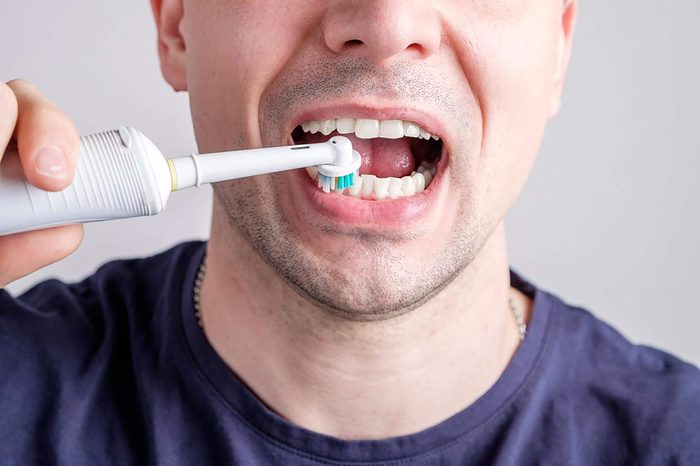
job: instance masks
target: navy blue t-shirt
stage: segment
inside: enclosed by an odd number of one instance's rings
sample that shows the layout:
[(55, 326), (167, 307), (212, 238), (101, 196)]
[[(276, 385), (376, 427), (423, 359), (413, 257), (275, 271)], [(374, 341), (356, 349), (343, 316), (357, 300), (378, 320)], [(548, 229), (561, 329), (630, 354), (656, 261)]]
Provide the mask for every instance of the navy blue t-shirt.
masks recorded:
[(181, 465), (227, 464), (298, 465), (374, 464), (393, 465), (533, 465), (700, 464), (700, 373), (696, 368), (658, 350), (632, 345), (612, 328), (581, 309), (570, 306), (512, 274), (513, 285), (535, 299), (527, 337), (498, 381), (474, 404), (441, 423), (416, 434), (379, 441), (345, 441), (315, 433), (292, 424), (266, 407), (219, 358), (196, 323), (192, 302), (192, 285), (206, 245), (197, 242), (183, 244), (151, 258), (110, 262), (82, 282), (69, 285), (56, 281), (44, 282), (17, 299), (0, 291), (0, 465), (60, 464), (67, 465), (138, 464)]

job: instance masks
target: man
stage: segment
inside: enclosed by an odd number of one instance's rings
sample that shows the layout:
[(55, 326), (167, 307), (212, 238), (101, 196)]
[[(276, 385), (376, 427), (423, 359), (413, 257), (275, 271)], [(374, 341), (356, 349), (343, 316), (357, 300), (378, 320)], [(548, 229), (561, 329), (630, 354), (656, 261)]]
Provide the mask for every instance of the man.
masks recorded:
[[(323, 194), (302, 170), (217, 184), (210, 242), (184, 244), (156, 257), (108, 264), (75, 286), (48, 281), (15, 300), (5, 293), (0, 299), (0, 452), (7, 463), (110, 464), (697, 464), (700, 460), (700, 375), (696, 369), (665, 353), (632, 345), (584, 310), (572, 308), (509, 271), (503, 219), (527, 178), (548, 119), (557, 113), (575, 22), (577, 2), (556, 0), (274, 2), (153, 0), (163, 75), (176, 90), (188, 90), (200, 152), (307, 142), (344, 132), (363, 155), (362, 196)], [(78, 137), (70, 121), (29, 83), (14, 80), (0, 90), (2, 148), (13, 136), (28, 179), (43, 189), (60, 190), (70, 182), (77, 157)], [(73, 226), (0, 238), (3, 285), (69, 253), (79, 244), (82, 228)], [(423, 164), (425, 191), (385, 197), (379, 179), (409, 175)]]

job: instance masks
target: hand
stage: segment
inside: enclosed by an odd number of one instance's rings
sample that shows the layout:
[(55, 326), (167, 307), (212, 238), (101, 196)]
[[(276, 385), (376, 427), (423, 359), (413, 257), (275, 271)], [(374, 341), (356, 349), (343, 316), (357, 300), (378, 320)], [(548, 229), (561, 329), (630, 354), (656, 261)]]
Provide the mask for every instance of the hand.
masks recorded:
[[(72, 121), (34, 86), (23, 80), (13, 80), (6, 84), (0, 83), (0, 159), (5, 156), (17, 156), (12, 152), (18, 152), (25, 176), (31, 184), (48, 191), (60, 191), (69, 185), (72, 181), (79, 152), (79, 136)], [(71, 225), (4, 236), (0, 236), (0, 287), (67, 256), (79, 246), (83, 236), (83, 225)]]

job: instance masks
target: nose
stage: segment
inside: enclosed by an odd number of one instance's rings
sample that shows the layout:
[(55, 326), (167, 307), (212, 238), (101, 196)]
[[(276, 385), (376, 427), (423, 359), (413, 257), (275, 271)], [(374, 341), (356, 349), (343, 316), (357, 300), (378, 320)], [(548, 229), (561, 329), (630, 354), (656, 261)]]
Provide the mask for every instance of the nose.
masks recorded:
[(377, 64), (385, 64), (399, 57), (426, 58), (439, 49), (441, 40), (441, 28), (438, 14), (431, 1), (387, 0), (336, 0), (331, 3), (323, 22), (324, 39), (328, 48), (338, 54), (353, 54), (364, 57)]

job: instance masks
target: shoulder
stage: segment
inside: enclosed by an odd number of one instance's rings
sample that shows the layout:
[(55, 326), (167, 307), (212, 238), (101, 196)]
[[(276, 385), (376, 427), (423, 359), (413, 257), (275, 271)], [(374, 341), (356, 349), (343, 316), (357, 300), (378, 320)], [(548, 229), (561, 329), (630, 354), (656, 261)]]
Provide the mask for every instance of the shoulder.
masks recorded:
[(54, 279), (42, 282), (18, 297), (14, 297), (0, 289), (0, 352), (5, 363), (0, 363), (0, 373), (7, 374), (7, 362), (15, 358), (21, 359), (22, 364), (14, 365), (15, 369), (29, 366), (32, 360), (43, 361), (43, 365), (56, 366), (59, 359), (63, 368), (70, 361), (80, 361), (115, 342), (115, 338), (128, 333), (127, 329), (135, 324), (134, 319), (147, 319), (149, 314), (138, 310), (154, 310), (154, 304), (167, 287), (182, 287), (169, 282), (174, 268), (183, 267), (188, 257), (204, 244), (192, 242), (180, 244), (162, 253), (147, 258), (119, 260), (104, 264), (92, 275), (77, 283), (67, 284)]
[(578, 394), (585, 403), (580, 407), (589, 415), (597, 418), (602, 425), (607, 424), (614, 439), (616, 433), (626, 441), (629, 450), (655, 464), (664, 464), (682, 459), (683, 465), (692, 461), (700, 462), (700, 369), (662, 350), (632, 343), (617, 330), (584, 309), (566, 304), (558, 298), (548, 295), (551, 302), (553, 323), (549, 354), (551, 371), (557, 374), (562, 388)]
[(200, 243), (185, 243), (150, 258), (114, 261), (103, 266), (91, 276), (76, 284), (67, 284), (54, 280), (41, 283), (16, 299), (0, 289), (0, 450), (5, 457), (25, 463), (32, 457), (70, 451), (74, 445), (78, 454), (92, 455), (95, 447), (109, 442), (113, 451), (128, 451), (133, 447), (128, 439), (140, 435), (139, 413), (128, 407), (139, 406), (144, 377), (150, 375), (153, 364), (143, 369), (158, 350), (155, 336), (160, 328), (158, 315), (171, 314), (175, 301), (164, 299), (167, 294), (178, 300), (182, 289), (183, 269), (191, 265), (193, 255), (204, 246)]
[(194, 254), (203, 248), (203, 243), (185, 243), (150, 258), (123, 260), (107, 263), (83, 281), (73, 284), (52, 280), (40, 284), (16, 298), (0, 289), (0, 450), (3, 456), (20, 463), (60, 452), (91, 456), (99, 446), (109, 443), (112, 452), (128, 452), (134, 445), (128, 440), (142, 436), (138, 412), (129, 407), (140, 406), (143, 379), (151, 374), (153, 364), (147, 364), (158, 350), (156, 335), (161, 321), (158, 316), (168, 314), (180, 297), (184, 270), (192, 266)]
[[(83, 314), (92, 312), (102, 305), (133, 299), (149, 299), (165, 286), (173, 284), (168, 281), (174, 271), (187, 266), (192, 255), (204, 247), (204, 243), (196, 241), (179, 244), (163, 252), (149, 257), (115, 260), (102, 265), (96, 272), (77, 283), (66, 283), (53, 279), (38, 284), (16, 298), (3, 291), (0, 297), (0, 317), (5, 318), (24, 318), (36, 320), (54, 318), (73, 320), (76, 314)], [(7, 308), (14, 308), (12, 312)]]

